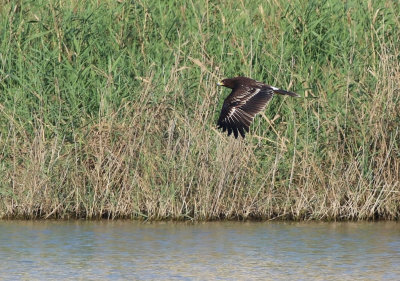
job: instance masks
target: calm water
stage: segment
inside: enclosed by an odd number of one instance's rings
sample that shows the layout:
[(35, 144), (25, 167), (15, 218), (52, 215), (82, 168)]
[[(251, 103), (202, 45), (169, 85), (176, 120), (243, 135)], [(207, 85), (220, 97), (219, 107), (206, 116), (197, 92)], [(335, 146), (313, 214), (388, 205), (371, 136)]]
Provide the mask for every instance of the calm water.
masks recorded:
[(196, 280), (336, 280), (400, 280), (400, 223), (233, 223), (229, 222), (192, 224), (184, 223), (141, 223), (129, 221), (73, 222), (46, 221), (42, 222), (0, 221), (0, 280), (54, 280), (58, 279), (85, 280), (114, 279), (145, 280), (175, 279)]

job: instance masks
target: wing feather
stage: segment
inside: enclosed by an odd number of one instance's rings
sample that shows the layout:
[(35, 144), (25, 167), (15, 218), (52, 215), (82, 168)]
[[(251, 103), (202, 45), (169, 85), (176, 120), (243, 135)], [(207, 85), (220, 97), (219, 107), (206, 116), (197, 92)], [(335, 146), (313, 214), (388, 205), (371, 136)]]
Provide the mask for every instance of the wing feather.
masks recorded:
[(256, 114), (263, 110), (274, 94), (273, 89), (267, 86), (260, 88), (256, 88), (242, 87), (238, 89), (234, 89), (229, 96), (225, 99), (218, 122), (218, 126), (223, 129), (223, 133), (228, 129), (228, 135), (234, 134), (235, 138), (237, 138), (239, 134), (244, 138), (246, 132), (249, 132), (250, 125)]

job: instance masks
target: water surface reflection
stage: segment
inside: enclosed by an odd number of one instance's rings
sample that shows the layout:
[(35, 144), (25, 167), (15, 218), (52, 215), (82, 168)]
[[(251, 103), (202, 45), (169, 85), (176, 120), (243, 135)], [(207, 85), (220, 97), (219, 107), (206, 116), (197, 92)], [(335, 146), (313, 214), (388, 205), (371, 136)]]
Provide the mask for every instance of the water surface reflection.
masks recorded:
[(0, 266), (1, 278), (10, 280), (21, 279), (37, 280), (74, 279), (96, 280), (103, 279), (124, 279), (157, 280), (162, 279), (235, 280), (283, 280), (338, 279), (343, 280), (380, 279), (396, 280), (400, 275), (400, 224), (392, 222), (364, 223), (248, 223), (218, 222), (193, 224), (185, 223), (144, 223), (128, 221), (103, 221), (97, 222), (75, 221), (71, 222), (59, 221), (0, 221)]

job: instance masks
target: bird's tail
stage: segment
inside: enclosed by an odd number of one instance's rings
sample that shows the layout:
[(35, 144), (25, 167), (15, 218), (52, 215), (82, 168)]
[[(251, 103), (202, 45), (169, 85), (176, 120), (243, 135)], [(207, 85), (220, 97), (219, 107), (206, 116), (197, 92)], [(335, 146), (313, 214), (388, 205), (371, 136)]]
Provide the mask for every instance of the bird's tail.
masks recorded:
[(280, 89), (274, 89), (274, 92), (278, 94), (284, 95), (288, 95), (294, 97), (300, 97), (300, 95), (296, 94), (296, 93)]

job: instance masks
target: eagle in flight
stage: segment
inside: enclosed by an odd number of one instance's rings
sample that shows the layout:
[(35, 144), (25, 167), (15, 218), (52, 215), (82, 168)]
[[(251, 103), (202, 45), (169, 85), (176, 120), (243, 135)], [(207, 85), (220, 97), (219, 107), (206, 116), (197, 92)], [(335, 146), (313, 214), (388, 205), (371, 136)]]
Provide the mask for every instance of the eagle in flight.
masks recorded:
[(294, 97), (300, 97), (298, 94), (288, 91), (280, 89), (246, 77), (237, 77), (225, 79), (216, 84), (219, 86), (223, 86), (232, 89), (231, 93), (224, 101), (217, 125), (223, 132), (228, 131), (228, 136), (233, 133), (236, 139), (239, 134), (244, 138), (246, 132), (249, 132), (250, 125), (256, 114), (264, 110), (266, 105), (272, 98), (274, 94), (288, 95)]

